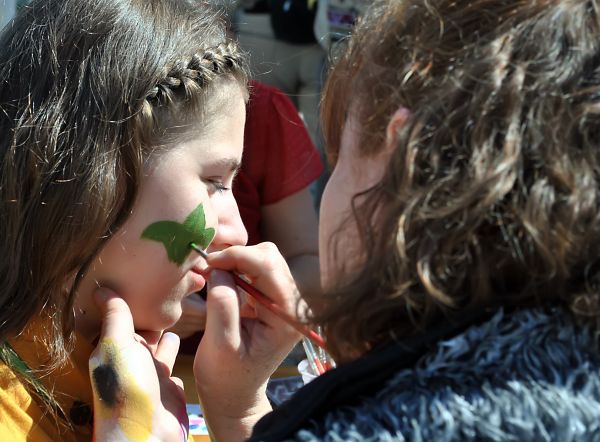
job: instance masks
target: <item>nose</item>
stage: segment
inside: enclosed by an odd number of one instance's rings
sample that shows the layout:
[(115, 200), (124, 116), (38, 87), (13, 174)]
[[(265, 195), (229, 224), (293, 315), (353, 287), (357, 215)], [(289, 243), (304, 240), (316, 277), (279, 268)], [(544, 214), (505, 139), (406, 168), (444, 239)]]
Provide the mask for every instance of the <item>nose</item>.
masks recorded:
[(248, 233), (242, 221), (237, 204), (231, 192), (224, 199), (218, 212), (218, 226), (215, 237), (209, 249), (211, 251), (221, 250), (233, 245), (246, 245), (248, 238)]

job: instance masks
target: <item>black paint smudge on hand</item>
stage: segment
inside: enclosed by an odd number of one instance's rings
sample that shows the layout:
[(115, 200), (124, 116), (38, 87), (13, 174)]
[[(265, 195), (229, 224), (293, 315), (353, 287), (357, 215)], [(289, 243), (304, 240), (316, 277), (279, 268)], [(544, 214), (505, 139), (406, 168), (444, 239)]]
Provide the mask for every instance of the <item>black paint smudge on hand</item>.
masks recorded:
[(105, 403), (106, 406), (113, 408), (118, 405), (119, 401), (120, 391), (119, 378), (115, 368), (112, 364), (104, 364), (97, 367), (93, 370), (93, 378), (100, 400)]

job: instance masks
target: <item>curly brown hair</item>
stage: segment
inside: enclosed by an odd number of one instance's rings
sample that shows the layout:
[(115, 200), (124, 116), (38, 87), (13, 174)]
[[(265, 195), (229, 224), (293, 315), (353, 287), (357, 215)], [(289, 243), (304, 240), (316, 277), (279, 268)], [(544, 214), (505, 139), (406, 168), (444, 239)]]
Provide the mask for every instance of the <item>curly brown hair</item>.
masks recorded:
[(507, 307), (564, 305), (583, 317), (599, 318), (600, 268), (600, 14), (598, 2), (581, 0), (475, 0), (466, 2), (450, 0), (376, 0), (359, 24), (345, 51), (329, 75), (322, 112), (329, 157), (334, 164), (349, 108), (358, 103), (361, 155), (371, 155), (383, 148), (390, 116), (402, 105), (411, 111), (410, 121), (397, 132), (395, 150), (381, 182), (353, 200), (353, 217), (359, 228), (367, 262), (355, 275), (343, 270), (344, 257), (336, 256), (341, 273), (340, 284), (321, 300), (308, 300), (319, 306), (313, 320), (324, 326), (333, 355), (342, 360), (386, 342), (423, 331), (442, 321), (451, 321), (468, 312)]
[(208, 103), (221, 97), (222, 88), (230, 84), (246, 90), (246, 57), (227, 36), (224, 21), (207, 2), (186, 0), (33, 0), (4, 31), (0, 42), (0, 244), (0, 344), (18, 334), (35, 315), (51, 318), (46, 340), (50, 351), (50, 365), (60, 364), (67, 356), (73, 328), (73, 302), (79, 280), (93, 258), (129, 215), (137, 193), (144, 164), (149, 155), (199, 131), (210, 117)]

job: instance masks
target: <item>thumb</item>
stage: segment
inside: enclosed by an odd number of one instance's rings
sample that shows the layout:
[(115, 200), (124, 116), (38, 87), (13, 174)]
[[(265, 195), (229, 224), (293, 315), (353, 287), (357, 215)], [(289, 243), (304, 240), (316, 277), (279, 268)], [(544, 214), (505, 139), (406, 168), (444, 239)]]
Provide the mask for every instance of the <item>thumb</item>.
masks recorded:
[(99, 287), (94, 294), (94, 299), (99, 308), (102, 319), (102, 329), (100, 339), (107, 337), (118, 339), (124, 336), (132, 336), (134, 333), (134, 328), (133, 319), (128, 304), (119, 296), (113, 291), (104, 287)]
[(221, 270), (213, 269), (210, 274), (208, 281), (207, 299), (206, 304), (207, 313), (206, 326), (203, 339), (207, 339), (218, 344), (225, 344), (237, 348), (241, 342), (240, 331), (240, 309), (237, 290), (233, 277), (227, 272)]

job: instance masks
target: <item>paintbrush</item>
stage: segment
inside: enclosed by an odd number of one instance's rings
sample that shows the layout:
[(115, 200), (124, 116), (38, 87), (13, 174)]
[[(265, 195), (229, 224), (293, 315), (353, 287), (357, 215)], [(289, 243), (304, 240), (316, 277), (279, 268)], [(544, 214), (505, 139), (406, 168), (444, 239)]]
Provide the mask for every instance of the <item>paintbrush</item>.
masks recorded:
[[(317, 333), (306, 325), (302, 324), (286, 312), (278, 305), (276, 304), (260, 291), (253, 286), (241, 276), (239, 274), (232, 272), (232, 275), (237, 286), (241, 288), (267, 309), (308, 338), (316, 345), (326, 350), (325, 340)], [(207, 258), (208, 254), (194, 243), (190, 243), (190, 247), (205, 259)]]

